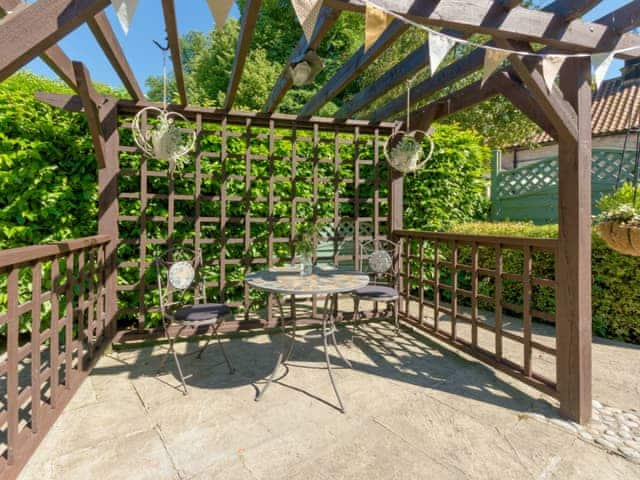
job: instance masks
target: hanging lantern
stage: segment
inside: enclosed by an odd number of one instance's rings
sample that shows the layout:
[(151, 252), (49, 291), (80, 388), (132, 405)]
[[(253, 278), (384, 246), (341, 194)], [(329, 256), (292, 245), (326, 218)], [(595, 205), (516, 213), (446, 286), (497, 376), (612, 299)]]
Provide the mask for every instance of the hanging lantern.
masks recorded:
[[(413, 173), (422, 168), (431, 158), (435, 148), (434, 143), (429, 133), (419, 130), (409, 130), (410, 126), (410, 82), (407, 82), (407, 110), (406, 125), (407, 131), (398, 131), (388, 137), (384, 145), (384, 155), (391, 167), (404, 174)], [(430, 146), (428, 154), (425, 155), (423, 144), (424, 139), (428, 140)]]
[[(163, 108), (147, 107), (139, 111), (134, 117), (132, 123), (132, 130), (134, 142), (145, 154), (156, 159), (168, 161), (171, 167), (181, 168), (189, 162), (188, 153), (194, 149), (196, 141), (196, 130), (181, 128), (176, 122), (188, 124), (188, 120), (185, 116), (177, 112), (170, 112), (167, 108), (167, 87), (168, 81), (166, 64), (167, 54), (169, 47), (164, 47), (153, 41), (163, 52)], [(146, 128), (142, 128), (145, 121), (147, 123)], [(148, 121), (155, 117), (153, 122)]]
[(294, 86), (299, 87), (313, 84), (316, 77), (322, 70), (324, 67), (322, 60), (314, 50), (308, 50), (305, 54), (293, 60), (288, 66), (288, 73)]

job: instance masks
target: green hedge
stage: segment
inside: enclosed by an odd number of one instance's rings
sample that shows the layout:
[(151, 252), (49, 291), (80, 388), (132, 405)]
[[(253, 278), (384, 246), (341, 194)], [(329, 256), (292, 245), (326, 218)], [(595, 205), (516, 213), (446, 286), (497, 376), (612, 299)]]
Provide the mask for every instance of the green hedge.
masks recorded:
[[(640, 258), (620, 254), (608, 248), (594, 231), (592, 238), (592, 292), (593, 330), (596, 335), (623, 341), (640, 344)], [(456, 232), (472, 234), (522, 237), (557, 238), (557, 225), (548, 225), (538, 226), (528, 223), (499, 223), (478, 222), (460, 224), (451, 229)], [(534, 275), (554, 279), (554, 262), (550, 255), (539, 253), (534, 259)], [(553, 311), (555, 303), (552, 293), (543, 289), (536, 289), (533, 295), (533, 307), (542, 311)], [(504, 259), (505, 271), (520, 273), (522, 266), (522, 253), (509, 250)], [(522, 304), (522, 290), (519, 286), (505, 282), (505, 302)]]

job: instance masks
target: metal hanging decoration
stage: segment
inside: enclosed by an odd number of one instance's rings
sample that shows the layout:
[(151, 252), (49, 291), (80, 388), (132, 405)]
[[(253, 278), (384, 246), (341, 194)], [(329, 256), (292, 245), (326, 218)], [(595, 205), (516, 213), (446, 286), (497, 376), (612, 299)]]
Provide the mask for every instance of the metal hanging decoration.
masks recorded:
[[(431, 158), (433, 154), (435, 146), (431, 137), (427, 132), (420, 130), (410, 130), (410, 90), (411, 82), (407, 81), (407, 101), (406, 124), (406, 131), (399, 130), (388, 137), (384, 145), (384, 153), (388, 163), (396, 170), (404, 174), (415, 172), (424, 166)], [(430, 148), (426, 157), (423, 147), (423, 143), (425, 139), (429, 142)]]
[[(137, 146), (146, 154), (156, 159), (168, 161), (171, 169), (184, 167), (189, 161), (188, 155), (193, 149), (196, 142), (196, 132), (192, 129), (185, 129), (178, 126), (177, 122), (188, 123), (187, 117), (179, 113), (168, 111), (167, 92), (168, 88), (167, 65), (168, 45), (164, 47), (154, 40), (154, 42), (163, 53), (163, 108), (147, 107), (139, 111), (133, 119), (132, 124), (133, 139)], [(147, 125), (143, 130), (142, 126), (149, 117), (156, 119), (153, 125)]]

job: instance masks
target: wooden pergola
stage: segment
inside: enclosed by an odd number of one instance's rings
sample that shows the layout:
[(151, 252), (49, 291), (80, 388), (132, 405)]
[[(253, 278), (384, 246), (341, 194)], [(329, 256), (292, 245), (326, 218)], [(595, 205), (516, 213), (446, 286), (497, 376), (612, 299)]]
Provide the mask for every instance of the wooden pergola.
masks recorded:
[[(398, 239), (446, 242), (454, 246), (451, 267), (456, 271), (457, 248), (465, 243), (473, 249), (474, 299), (477, 310), (478, 249), (487, 244), (496, 248), (496, 306), (502, 302), (502, 249), (511, 246), (525, 249), (525, 273), (519, 279), (529, 291), (533, 285), (552, 285), (556, 290), (556, 349), (557, 375), (553, 389), (530, 372), (531, 338), (523, 340), (530, 362), (517, 369), (502, 359), (497, 345), (493, 358), (479, 353), (474, 343), (461, 343), (454, 334), (444, 340), (557, 396), (563, 415), (584, 424), (591, 416), (591, 112), (591, 66), (589, 58), (568, 58), (560, 72), (560, 80), (552, 92), (546, 88), (538, 57), (510, 56), (508, 67), (498, 71), (483, 85), (478, 81), (411, 111), (411, 126), (425, 130), (434, 122), (501, 94), (559, 142), (559, 239), (551, 243), (455, 235), (417, 234), (403, 230), (403, 178), (395, 173), (389, 183), (387, 231)], [(79, 249), (101, 248), (104, 262), (104, 322), (108, 340), (115, 334), (117, 309), (118, 184), (120, 145), (118, 119), (150, 106), (105, 14), (111, 0), (39, 0), (30, 4), (19, 0), (0, 0), (0, 82), (40, 56), (78, 95), (70, 96), (39, 93), (38, 99), (59, 108), (86, 114), (99, 168), (99, 238), (62, 247), (16, 252), (0, 252), (0, 269), (11, 269), (9, 287), (10, 307), (1, 320), (8, 323), (8, 396), (9, 410), (3, 412), (3, 421), (9, 421), (9, 448), (3, 477), (14, 477), (58, 414), (47, 416), (26, 443), (18, 434), (18, 411), (20, 396), (16, 371), (22, 350), (18, 348), (17, 317), (29, 308), (17, 303), (17, 266), (37, 261), (36, 256), (66, 255)], [(378, 139), (402, 125), (391, 121), (405, 108), (405, 95), (392, 99), (363, 119), (353, 119), (364, 109), (428, 65), (428, 44), (420, 46), (344, 104), (332, 119), (316, 116), (322, 107), (350, 84), (410, 27), (399, 19), (393, 20), (370, 49), (360, 48), (307, 102), (297, 116), (277, 113), (278, 106), (292, 85), (285, 65), (261, 113), (232, 110), (259, 12), (261, 0), (247, 0), (223, 109), (200, 108), (189, 103), (183, 72), (174, 0), (161, 0), (180, 103), (169, 107), (199, 123), (208, 122), (267, 128), (272, 136), (275, 128), (295, 128), (322, 131), (373, 135), (376, 150)], [(545, 45), (541, 52), (570, 53), (597, 53), (640, 45), (640, 37), (631, 31), (640, 23), (640, 0), (634, 0), (594, 22), (584, 22), (580, 17), (599, 4), (600, 0), (556, 0), (541, 10), (526, 8), (518, 0), (376, 0), (376, 4), (414, 22), (438, 29), (463, 39), (479, 32), (491, 36), (491, 44), (507, 49), (530, 50), (532, 43)], [(70, 59), (56, 43), (86, 22), (131, 97), (125, 101), (101, 95), (94, 89), (87, 67)], [(412, 105), (430, 98), (457, 81), (483, 69), (484, 50), (476, 49), (411, 88)], [(324, 0), (311, 40), (301, 36), (291, 55), (291, 60), (318, 46), (344, 10), (364, 12), (362, 0)], [(531, 254), (536, 248), (553, 250), (557, 259), (555, 281), (535, 279), (531, 273)], [(624, 58), (640, 57), (640, 49), (620, 56)], [(525, 304), (524, 317), (530, 328), (531, 318)], [(408, 265), (405, 278), (408, 285), (413, 277)], [(423, 249), (417, 259), (426, 262)], [(407, 266), (413, 253), (407, 249)], [(407, 308), (404, 319), (412, 321)], [(453, 319), (458, 317), (454, 302)], [(407, 290), (407, 306), (412, 294)], [(43, 300), (35, 295), (32, 303)], [(503, 334), (496, 332), (496, 343)]]

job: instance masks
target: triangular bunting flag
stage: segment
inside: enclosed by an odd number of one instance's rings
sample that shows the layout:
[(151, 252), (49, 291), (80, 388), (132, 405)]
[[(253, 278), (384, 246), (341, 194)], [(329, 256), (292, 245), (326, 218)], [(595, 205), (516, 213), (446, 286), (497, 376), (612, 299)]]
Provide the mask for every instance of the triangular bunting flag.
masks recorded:
[(456, 42), (455, 40), (449, 37), (430, 32), (429, 35), (429, 50), (430, 68), (431, 74), (435, 73), (442, 62), (451, 49), (455, 46)]
[(491, 49), (486, 49), (485, 53), (483, 71), (483, 76), (481, 86), (483, 86), (487, 80), (500, 66), (503, 62), (510, 54), (508, 51), (497, 50)]
[(127, 34), (138, 4), (138, 0), (112, 0), (112, 4), (115, 11), (117, 17), (122, 27), (125, 34)]
[(544, 80), (550, 93), (552, 91), (555, 80), (558, 75), (560, 69), (565, 61), (565, 57), (561, 56), (545, 56), (542, 61), (542, 72)]
[(233, 0), (207, 0), (208, 5), (216, 24), (216, 30), (222, 30), (229, 14), (231, 8), (233, 4)]
[[(296, 13), (298, 19), (302, 27), (305, 36), (308, 42), (310, 42), (322, 4), (322, 0), (291, 0), (292, 5)], [(208, 0), (212, 2), (216, 0)]]
[(392, 17), (382, 10), (367, 2), (365, 8), (365, 36), (364, 51), (366, 52), (375, 42), (390, 23), (392, 21)]
[(596, 89), (599, 89), (614, 58), (614, 53), (600, 53), (592, 55), (592, 64), (595, 70), (594, 81), (595, 79)]

